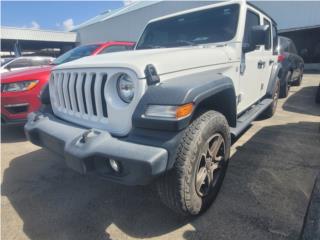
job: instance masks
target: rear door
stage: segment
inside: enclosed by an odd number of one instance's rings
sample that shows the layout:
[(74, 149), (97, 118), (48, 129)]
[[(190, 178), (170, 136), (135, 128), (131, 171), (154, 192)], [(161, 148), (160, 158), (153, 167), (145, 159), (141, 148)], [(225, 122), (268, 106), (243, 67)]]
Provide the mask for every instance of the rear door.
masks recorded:
[(262, 48), (261, 60), (262, 64), (260, 66), (261, 73), (260, 84), (260, 97), (262, 97), (266, 94), (268, 83), (269, 82), (272, 69), (273, 65), (277, 61), (277, 57), (274, 51), (273, 41), (273, 37), (272, 34), (276, 34), (272, 32), (272, 24), (270, 20), (264, 17), (263, 18), (263, 25), (267, 25), (268, 26), (267, 37), (265, 45)]

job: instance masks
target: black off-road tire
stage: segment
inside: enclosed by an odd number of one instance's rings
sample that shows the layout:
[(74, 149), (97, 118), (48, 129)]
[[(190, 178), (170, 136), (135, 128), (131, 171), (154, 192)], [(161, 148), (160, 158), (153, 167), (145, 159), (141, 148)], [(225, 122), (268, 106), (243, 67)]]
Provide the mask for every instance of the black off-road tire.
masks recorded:
[(289, 83), (292, 73), (290, 72), (288, 72), (286, 77), (285, 78), (285, 83), (282, 84), (280, 88), (280, 92), (279, 97), (282, 98), (286, 98), (288, 95), (290, 86)]
[(271, 118), (274, 114), (276, 110), (279, 97), (280, 91), (280, 82), (278, 79), (277, 82), (276, 82), (272, 97), (273, 100), (271, 105), (262, 113), (263, 118)]
[[(230, 152), (231, 139), (227, 120), (223, 115), (215, 111), (206, 111), (195, 119), (186, 130), (177, 150), (176, 161), (173, 168), (158, 180), (157, 185), (157, 190), (162, 201), (170, 208), (179, 214), (184, 216), (197, 215), (207, 209), (214, 200), (222, 184), (228, 164)], [(208, 184), (208, 191), (205, 196), (200, 196), (196, 189), (196, 181), (199, 173), (200, 164), (205, 146), (210, 146), (210, 139), (215, 136), (217, 136), (224, 141), (224, 147), (219, 149), (219, 151), (225, 150), (220, 154), (224, 156), (219, 158), (224, 160), (218, 163), (222, 166), (216, 169), (218, 174), (216, 180), (217, 181), (212, 181), (212, 185)]]
[(301, 74), (297, 80), (295, 81), (294, 81), (292, 85), (295, 86), (300, 86), (302, 82), (303, 74), (302, 72)]
[(316, 95), (315, 102), (318, 104), (320, 104), (320, 83), (319, 86), (318, 86)]

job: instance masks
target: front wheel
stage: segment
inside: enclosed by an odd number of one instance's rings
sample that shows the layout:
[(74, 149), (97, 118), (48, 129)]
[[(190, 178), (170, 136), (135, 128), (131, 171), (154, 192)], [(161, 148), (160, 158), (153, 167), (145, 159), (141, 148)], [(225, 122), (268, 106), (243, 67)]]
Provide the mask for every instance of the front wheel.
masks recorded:
[(157, 183), (157, 187), (159, 195), (162, 200), (169, 208), (182, 215), (197, 215), (208, 208), (214, 200), (222, 184), (228, 164), (231, 143), (228, 122), (222, 114), (214, 111), (207, 111), (194, 120), (191, 125), (187, 128), (181, 141), (177, 152), (175, 165), (172, 169), (159, 179)]

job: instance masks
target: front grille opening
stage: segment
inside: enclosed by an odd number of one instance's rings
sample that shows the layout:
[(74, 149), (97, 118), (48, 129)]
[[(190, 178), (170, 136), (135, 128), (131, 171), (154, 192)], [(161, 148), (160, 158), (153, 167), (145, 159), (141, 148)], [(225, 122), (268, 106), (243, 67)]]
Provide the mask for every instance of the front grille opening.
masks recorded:
[(105, 88), (105, 87), (107, 80), (108, 75), (106, 74), (104, 74), (102, 78), (101, 89), (102, 107), (103, 115), (104, 117), (108, 117), (107, 108), (106, 100), (105, 91), (104, 92)]
[(92, 78), (90, 89), (91, 93), (91, 98), (93, 110), (93, 113), (96, 117), (97, 113), (96, 105), (95, 96), (94, 90), (96, 79), (96, 74), (94, 74), (93, 73)]
[(65, 76), (64, 72), (63, 74), (62, 72), (60, 82), (61, 89), (62, 99), (61, 100), (64, 108), (66, 108), (65, 97), (63, 89), (63, 84)]
[[(62, 114), (67, 114), (88, 121), (102, 121), (108, 117), (107, 94), (106, 90), (108, 83), (108, 74), (105, 72), (96, 72), (91, 70), (89, 71), (74, 71), (58, 72), (53, 74), (50, 85), (52, 83), (50, 90), (54, 96), (55, 100), (54, 108)], [(92, 115), (96, 118), (91, 118)]]
[(68, 97), (70, 109), (73, 110), (72, 107), (71, 99), (70, 94), (70, 83), (71, 73), (69, 73), (67, 79), (67, 85), (66, 83), (67, 89), (67, 96), (68, 94), (67, 98)]
[(84, 108), (85, 113), (88, 114), (87, 105), (85, 99), (85, 84), (86, 74), (83, 75), (82, 84), (82, 93)]
[(79, 106), (77, 92), (77, 87), (76, 89), (77, 85), (78, 75), (79, 74), (75, 73), (74, 88), (75, 99), (76, 105), (76, 111), (79, 112), (80, 112), (79, 110)]

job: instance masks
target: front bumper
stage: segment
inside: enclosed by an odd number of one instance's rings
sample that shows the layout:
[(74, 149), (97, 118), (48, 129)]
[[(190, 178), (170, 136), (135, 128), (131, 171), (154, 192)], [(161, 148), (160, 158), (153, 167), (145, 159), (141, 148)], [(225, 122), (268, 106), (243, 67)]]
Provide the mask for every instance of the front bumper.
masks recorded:
[[(108, 132), (94, 129), (86, 129), (82, 127), (62, 121), (51, 114), (31, 113), (28, 117), (28, 121), (25, 127), (26, 136), (34, 144), (45, 147), (59, 154), (63, 155), (68, 166), (74, 170), (83, 174), (90, 172), (95, 172), (112, 181), (122, 183), (128, 185), (144, 185), (150, 182), (153, 178), (166, 170), (168, 158), (168, 152), (163, 148), (145, 145), (129, 142), (112, 137)], [(113, 159), (120, 163), (121, 172), (117, 173), (110, 166), (109, 159)]]
[(38, 111), (41, 105), (38, 96), (40, 90), (34, 89), (29, 91), (15, 92), (1, 93), (1, 115), (3, 124), (9, 125), (14, 124), (25, 123), (27, 116), (30, 112)]
[(4, 126), (23, 126), (27, 121), (27, 119), (26, 118), (16, 119), (8, 119), (5, 115), (1, 114), (1, 125)]

